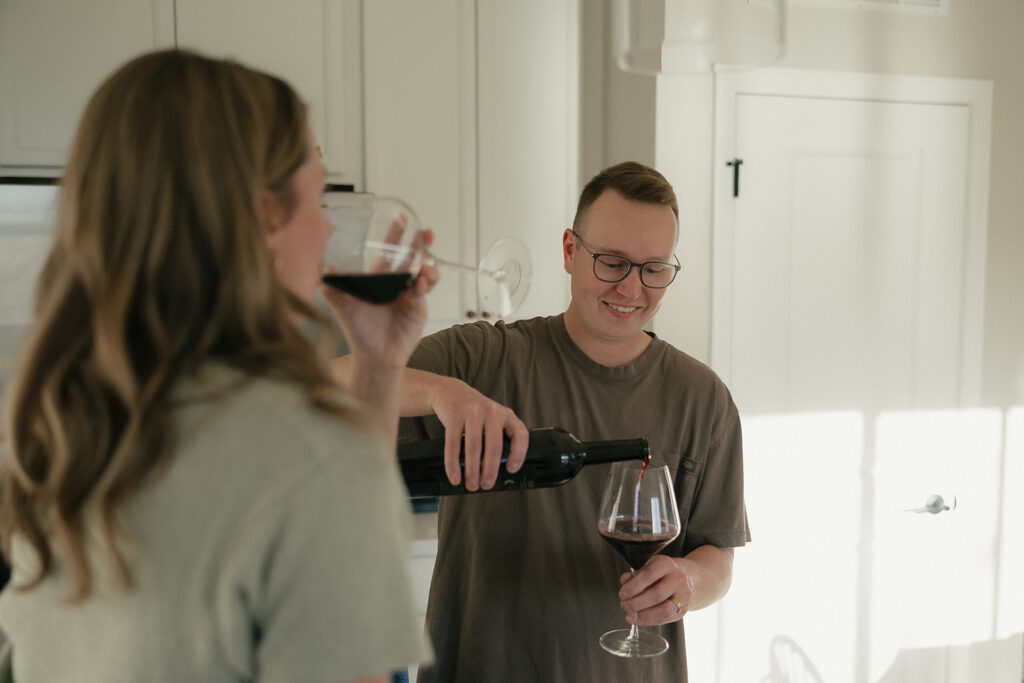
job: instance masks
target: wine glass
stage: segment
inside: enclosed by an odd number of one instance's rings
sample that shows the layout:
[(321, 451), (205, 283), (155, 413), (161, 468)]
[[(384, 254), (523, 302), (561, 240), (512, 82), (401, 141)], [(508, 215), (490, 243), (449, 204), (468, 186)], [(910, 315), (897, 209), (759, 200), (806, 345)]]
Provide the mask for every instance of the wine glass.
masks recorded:
[[(629, 564), (633, 575), (652, 557), (679, 535), (679, 518), (671, 476), (668, 467), (662, 463), (646, 460), (616, 462), (612, 466), (602, 500), (598, 521), (598, 531)], [(600, 637), (600, 644), (604, 649), (618, 656), (636, 658), (660, 655), (669, 649), (668, 641), (655, 633), (641, 630), (634, 624), (628, 629), (611, 630)]]
[(441, 265), (476, 273), (480, 302), (483, 308), (501, 317), (511, 315), (523, 303), (529, 288), (531, 269), (528, 250), (520, 240), (506, 237), (495, 242), (475, 267), (442, 259), (430, 252), (423, 238), (421, 224), (414, 211), (401, 200), (363, 194), (325, 198), (324, 211), (334, 228), (325, 252), (325, 284), (372, 303), (390, 303), (411, 286), (424, 263)]

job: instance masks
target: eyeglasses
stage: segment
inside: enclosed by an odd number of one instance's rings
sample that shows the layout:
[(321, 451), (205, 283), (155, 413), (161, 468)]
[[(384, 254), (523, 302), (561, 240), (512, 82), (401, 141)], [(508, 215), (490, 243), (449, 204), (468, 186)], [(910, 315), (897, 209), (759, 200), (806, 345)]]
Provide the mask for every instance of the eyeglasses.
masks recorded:
[(575, 230), (571, 230), (572, 233), (588, 253), (592, 256), (594, 261), (593, 265), (594, 273), (598, 280), (606, 282), (620, 282), (628, 276), (633, 267), (637, 266), (641, 283), (648, 288), (658, 289), (665, 288), (673, 282), (677, 274), (681, 269), (678, 259), (675, 255), (676, 264), (656, 261), (637, 263), (619, 255), (593, 252)]

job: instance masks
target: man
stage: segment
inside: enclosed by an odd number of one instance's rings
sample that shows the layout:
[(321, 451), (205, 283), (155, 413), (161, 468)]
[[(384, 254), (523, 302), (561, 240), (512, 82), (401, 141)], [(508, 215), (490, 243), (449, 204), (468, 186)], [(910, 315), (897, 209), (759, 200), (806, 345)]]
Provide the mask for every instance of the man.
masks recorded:
[[(514, 439), (510, 470), (522, 463), (525, 427), (559, 426), (585, 441), (647, 436), (654, 456), (668, 463), (673, 473), (682, 526), (681, 536), (630, 578), (621, 559), (597, 533), (597, 516), (609, 465), (587, 467), (568, 484), (553, 489), (444, 497), (440, 505), (438, 554), (429, 598), (427, 626), (436, 651), (436, 664), (419, 672), (421, 681), (507, 682), (686, 681), (686, 665), (682, 621), (685, 611), (708, 606), (723, 596), (730, 585), (734, 547), (749, 541), (743, 498), (740, 420), (727, 388), (710, 369), (645, 331), (679, 268), (674, 252), (679, 230), (675, 192), (659, 172), (629, 161), (602, 171), (582, 190), (573, 227), (562, 235), (564, 267), (571, 277), (571, 302), (563, 315), (511, 323), (460, 325), (423, 339), (412, 359), (407, 373), (402, 414), (437, 414), (403, 422), (404, 438), (436, 438), (447, 431), (446, 463), (451, 480), (458, 481), (457, 448), (465, 433), (467, 489), (492, 487), (497, 474), (499, 439), (503, 430)], [(633, 619), (641, 626), (659, 628), (672, 646), (667, 654), (649, 659), (622, 659), (600, 649), (599, 635)]]

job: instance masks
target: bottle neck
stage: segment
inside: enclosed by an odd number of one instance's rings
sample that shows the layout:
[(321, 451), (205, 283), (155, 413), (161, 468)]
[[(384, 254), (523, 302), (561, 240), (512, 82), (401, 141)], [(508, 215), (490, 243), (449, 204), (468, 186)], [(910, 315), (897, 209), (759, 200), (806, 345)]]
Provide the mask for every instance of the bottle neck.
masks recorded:
[(588, 465), (614, 462), (628, 460), (642, 460), (650, 457), (650, 447), (646, 438), (588, 442), (584, 443), (585, 461)]

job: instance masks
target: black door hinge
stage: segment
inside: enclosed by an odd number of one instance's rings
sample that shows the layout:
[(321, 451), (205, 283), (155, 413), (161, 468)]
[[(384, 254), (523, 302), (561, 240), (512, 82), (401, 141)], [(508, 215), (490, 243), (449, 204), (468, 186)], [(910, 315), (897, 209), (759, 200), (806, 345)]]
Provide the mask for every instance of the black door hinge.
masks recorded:
[(740, 167), (743, 163), (743, 159), (735, 158), (725, 164), (733, 168), (733, 197), (739, 197), (739, 179)]

